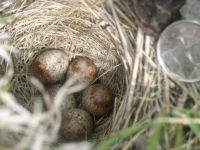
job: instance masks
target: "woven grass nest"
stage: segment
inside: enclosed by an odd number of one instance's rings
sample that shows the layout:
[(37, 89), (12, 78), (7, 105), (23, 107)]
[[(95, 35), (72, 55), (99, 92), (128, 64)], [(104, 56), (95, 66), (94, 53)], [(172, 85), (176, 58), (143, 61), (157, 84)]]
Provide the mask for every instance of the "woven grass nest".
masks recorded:
[(118, 110), (119, 104), (122, 101), (127, 89), (126, 84), (126, 74), (122, 59), (118, 53), (117, 49), (114, 44), (110, 39), (109, 34), (106, 34), (103, 27), (109, 24), (110, 32), (118, 38), (116, 28), (108, 20), (110, 16), (106, 12), (101, 5), (103, 3), (89, 3), (78, 1), (65, 0), (49, 1), (38, 0), (33, 2), (23, 9), (15, 12), (16, 19), (11, 24), (6, 26), (4, 29), (9, 32), (13, 43), (14, 47), (18, 49), (18, 53), (13, 58), (14, 70), (14, 74), (10, 84), (11, 84), (11, 92), (16, 98), (19, 103), (32, 113), (34, 110), (34, 105), (41, 93), (36, 86), (30, 82), (30, 77), (34, 75), (32, 70), (34, 61), (42, 52), (53, 49), (64, 51), (67, 55), (69, 59), (69, 63), (75, 58), (80, 56), (89, 58), (97, 66), (98, 72), (98, 76), (95, 80), (108, 86), (112, 91), (115, 96), (115, 107), (112, 116), (112, 114), (95, 119), (95, 127), (92, 136), (89, 140), (94, 141), (107, 135), (112, 129), (115, 118), (115, 114)]
[[(5, 16), (13, 15), (15, 18), (13, 22), (8, 24), (1, 28), (2, 33), (8, 32), (10, 35), (9, 43), (15, 48), (8, 47), (13, 50), (18, 49), (17, 53), (12, 54), (13, 64), (7, 60), (8, 64), (2, 62), (1, 69), (2, 78), (7, 82), (0, 82), (0, 95), (4, 104), (0, 110), (0, 115), (2, 122), (0, 136), (0, 149), (6, 150), (15, 148), (20, 150), (31, 149), (35, 150), (42, 149), (54, 149), (58, 150), (67, 149), (92, 149), (99, 143), (106, 141), (97, 148), (102, 149), (139, 149), (144, 150), (146, 145), (150, 142), (150, 147), (164, 149), (172, 148), (176, 137), (175, 131), (179, 130), (180, 124), (185, 126), (190, 125), (187, 116), (191, 112), (186, 115), (181, 108), (193, 109), (194, 111), (199, 109), (199, 83), (184, 83), (174, 80), (166, 75), (161, 69), (157, 60), (155, 47), (158, 33), (154, 33), (153, 27), (154, 23), (152, 20), (149, 28), (145, 30), (148, 25), (142, 21), (138, 23), (137, 16), (134, 11), (135, 3), (128, 0), (112, 0), (106, 1), (90, 0), (86, 1), (76, 0), (43, 0), (31, 1), (23, 0), (21, 1), (14, 1), (11, 5), (11, 9), (6, 5), (6, 11), (2, 13)], [(61, 115), (57, 110), (60, 99), (50, 110), (43, 110), (42, 104), (46, 102), (40, 99), (42, 94), (45, 98), (45, 87), (32, 77), (32, 66), (35, 59), (38, 56), (44, 51), (52, 49), (56, 49), (64, 51), (68, 56), (71, 62), (73, 59), (80, 56), (87, 57), (93, 61), (98, 69), (98, 74), (97, 81), (107, 85), (111, 89), (115, 96), (114, 108), (111, 114), (99, 118), (94, 118), (95, 122), (95, 129), (92, 135), (86, 142), (82, 141), (74, 144), (59, 138), (58, 132), (61, 120)], [(185, 137), (185, 141), (181, 146), (185, 149), (190, 146), (198, 145), (198, 139), (190, 129), (184, 129)], [(155, 136), (166, 134), (160, 143), (152, 144), (151, 140), (161, 138)], [(5, 85), (9, 83), (10, 91), (5, 93)], [(65, 87), (70, 91), (69, 82), (66, 80)], [(196, 119), (194, 123), (198, 125), (200, 121)], [(157, 124), (152, 120), (159, 118)], [(151, 33), (152, 36), (146, 35), (145, 32)], [(160, 32), (164, 27), (155, 30)], [(142, 29), (137, 26), (142, 24)], [(169, 10), (165, 8), (163, 13)], [(172, 15), (167, 12), (169, 18)], [(164, 131), (159, 130), (163, 127)]]
[[(26, 81), (26, 77), (32, 75), (32, 65), (36, 57), (44, 51), (54, 49), (63, 50), (68, 56), (70, 61), (79, 56), (87, 57), (94, 62), (98, 69), (98, 79), (103, 83), (107, 84), (119, 98), (124, 94), (125, 88), (125, 78), (122, 64), (120, 58), (108, 36), (103, 32), (95, 15), (89, 7), (80, 2), (64, 1), (49, 2), (37, 1), (28, 6), (27, 8), (17, 14), (17, 19), (9, 29), (15, 45), (21, 52), (16, 61), (15, 69), (18, 74), (13, 80), (12, 89), (15, 94), (20, 98), (23, 105), (29, 107), (30, 100), (29, 99), (35, 95), (34, 90)], [(36, 11), (41, 7), (42, 7), (40, 11)], [(27, 86), (27, 90), (23, 88)], [(118, 81), (119, 77), (122, 79)]]

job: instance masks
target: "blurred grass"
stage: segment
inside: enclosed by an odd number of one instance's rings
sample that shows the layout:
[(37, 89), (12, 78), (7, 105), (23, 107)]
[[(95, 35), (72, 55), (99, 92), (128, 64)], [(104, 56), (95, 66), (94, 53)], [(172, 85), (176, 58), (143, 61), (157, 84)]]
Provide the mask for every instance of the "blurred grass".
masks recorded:
[[(154, 150), (158, 149), (158, 145), (162, 144), (164, 140), (165, 135), (170, 134), (170, 129), (172, 129), (172, 127), (176, 126), (174, 135), (175, 136), (171, 138), (174, 139), (174, 144), (170, 145), (170, 148), (174, 150), (184, 150), (183, 146), (186, 140), (185, 138), (184, 129), (185, 127), (189, 127), (190, 131), (194, 133), (194, 138), (198, 137), (200, 141), (200, 128), (199, 124), (194, 124), (196, 123), (192, 122), (192, 118), (196, 118), (200, 117), (200, 111), (196, 110), (187, 109), (183, 108), (185, 109), (180, 109), (179, 112), (180, 113), (190, 119), (191, 119), (191, 123), (188, 123), (186, 126), (183, 120), (183, 123), (174, 123), (169, 121), (165, 122), (165, 119), (159, 120), (159, 118), (140, 124), (132, 126), (126, 129), (124, 129), (118, 132), (107, 138), (101, 143), (97, 145), (94, 149), (95, 150), (107, 150), (112, 146), (125, 139), (135, 135), (135, 134), (144, 129), (147, 128), (150, 130), (153, 129), (153, 133), (151, 137), (148, 139), (149, 141), (147, 145), (146, 150)], [(162, 115), (162, 118), (172, 118), (173, 120), (173, 117), (178, 118), (175, 114), (169, 117), (169, 113), (168, 115)], [(184, 118), (179, 117), (179, 118), (184, 120)]]
[(122, 130), (108, 138), (106, 140), (95, 147), (94, 150), (106, 150), (110, 148), (110, 146), (111, 146), (119, 142), (119, 141), (124, 139), (140, 131), (145, 128), (147, 128), (152, 124), (149, 122), (145, 122), (147, 123), (144, 123), (137, 125), (131, 127), (126, 129)]
[(200, 127), (192, 123), (190, 124), (189, 125), (189, 126), (193, 132), (194, 134), (195, 132), (195, 134), (199, 139), (200, 141)]
[(191, 116), (192, 115), (198, 117), (200, 117), (200, 111), (196, 110), (192, 110), (183, 108), (183, 109), (180, 110), (180, 112), (187, 115), (187, 116)]
[[(9, 92), (11, 88), (10, 84), (6, 84), (8, 85), (5, 85), (2, 89), (3, 92)], [(2, 100), (0, 96), (0, 104), (2, 104)]]
[[(151, 138), (147, 147), (147, 150), (153, 150), (157, 149), (157, 146), (160, 142), (162, 138), (163, 138), (165, 133), (165, 128), (166, 130), (164, 123), (162, 122), (154, 122), (154, 127), (153, 125), (154, 129), (155, 127), (154, 132)], [(167, 116), (167, 112), (165, 109), (163, 113), (162, 113), (161, 117), (163, 117)]]
[(10, 91), (11, 87), (10, 84), (8, 84), (4, 86), (2, 90), (6, 92)]
[(155, 130), (152, 137), (151, 138), (149, 143), (147, 147), (147, 150), (153, 150), (157, 149), (157, 146), (162, 138), (163, 138), (164, 134), (164, 129), (163, 131), (164, 125), (163, 123), (157, 123), (155, 126)]
[(182, 125), (178, 125), (176, 128), (175, 142), (174, 147), (176, 150), (182, 150), (181, 146), (184, 142), (183, 125), (182, 127)]
[(0, 17), (0, 23), (6, 23), (11, 22), (16, 18), (12, 17), (8, 16), (10, 17)]
[[(14, 17), (0, 17), (0, 23), (5, 23), (12, 22), (14, 19)], [(10, 89), (12, 87), (8, 84), (6, 85), (2, 88), (2, 91), (8, 92)], [(0, 105), (2, 102), (1, 97), (0, 99)]]

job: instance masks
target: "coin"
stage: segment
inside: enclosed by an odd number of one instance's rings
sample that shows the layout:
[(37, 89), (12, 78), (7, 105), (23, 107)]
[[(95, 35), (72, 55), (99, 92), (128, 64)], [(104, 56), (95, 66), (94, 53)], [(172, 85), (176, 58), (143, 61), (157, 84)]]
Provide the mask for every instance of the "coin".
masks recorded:
[(168, 26), (161, 34), (158, 41), (157, 46), (157, 52), (158, 60), (161, 66), (166, 73), (172, 77), (176, 79), (178, 79), (185, 82), (195, 82), (200, 80), (200, 23), (196, 22), (197, 21), (186, 20), (182, 20), (174, 23)]

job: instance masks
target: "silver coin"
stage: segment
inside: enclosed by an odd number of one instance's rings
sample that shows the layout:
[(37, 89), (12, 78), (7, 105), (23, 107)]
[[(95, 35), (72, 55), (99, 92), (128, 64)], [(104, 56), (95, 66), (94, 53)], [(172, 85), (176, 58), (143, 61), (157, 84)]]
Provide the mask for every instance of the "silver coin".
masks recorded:
[(178, 79), (185, 82), (195, 82), (200, 80), (200, 23), (199, 23), (195, 21), (181, 20), (183, 21), (178, 21), (168, 26), (161, 34), (157, 44), (157, 52), (158, 60), (162, 67), (165, 72), (172, 77), (176, 79)]

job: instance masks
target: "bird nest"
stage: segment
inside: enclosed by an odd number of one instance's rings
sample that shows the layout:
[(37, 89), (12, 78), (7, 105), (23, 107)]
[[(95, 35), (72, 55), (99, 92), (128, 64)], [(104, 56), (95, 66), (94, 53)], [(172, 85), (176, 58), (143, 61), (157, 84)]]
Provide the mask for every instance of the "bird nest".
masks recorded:
[[(186, 107), (195, 110), (199, 110), (199, 83), (186, 84), (172, 79), (165, 74), (160, 67), (156, 55), (155, 44), (159, 34), (167, 24), (176, 19), (179, 15), (172, 11), (178, 8), (176, 4), (172, 10), (171, 6), (172, 0), (165, 4), (156, 1), (151, 7), (152, 2), (135, 0), (131, 1), (127, 0), (111, 0), (107, 1), (89, 0), (40, 0), (34, 1), (34, 0), (15, 1), (11, 9), (7, 5), (3, 16), (14, 15), (14, 20), (1, 29), (2, 33), (9, 32), (10, 37), (9, 41), (17, 53), (12, 54), (13, 64), (8, 58), (6, 54), (0, 53), (7, 63), (2, 62), (0, 73), (2, 74), (0, 82), (0, 94), (3, 104), (0, 110), (1, 123), (0, 128), (0, 149), (30, 149), (36, 150), (41, 149), (82, 149), (80, 148), (90, 149), (95, 144), (114, 134), (113, 138), (104, 145), (110, 146), (114, 149), (144, 149), (154, 131), (154, 127), (149, 127), (143, 126), (145, 122), (150, 121), (163, 115), (163, 112), (169, 115), (168, 119), (162, 118), (162, 123), (172, 124), (168, 134), (164, 136), (162, 147), (172, 146), (166, 142), (174, 141), (175, 137), (175, 132), (179, 124), (188, 125), (188, 119), (178, 111)], [(65, 52), (71, 62), (75, 58), (82, 56), (91, 59), (98, 68), (98, 75), (94, 82), (99, 82), (108, 86), (112, 91), (114, 95), (114, 108), (111, 114), (100, 117), (94, 117), (95, 123), (95, 128), (93, 133), (86, 143), (82, 142), (63, 145), (66, 141), (60, 139), (58, 135), (61, 119), (61, 115), (58, 108), (63, 99), (58, 96), (58, 98), (49, 109), (44, 109), (45, 100), (48, 100), (48, 95), (44, 86), (33, 77), (32, 66), (35, 59), (38, 56), (45, 50), (57, 49)], [(64, 80), (60, 94), (67, 90), (72, 93), (76, 92), (76, 88), (71, 87), (73, 81), (69, 80)], [(187, 131), (185, 144), (181, 145), (184, 147), (195, 143), (196, 137), (191, 135), (187, 128)], [(129, 128), (123, 132), (117, 132), (125, 128)], [(148, 12), (152, 12), (153, 12), (150, 18)], [(131, 128), (136, 125), (137, 130)], [(199, 123), (197, 118), (194, 122)], [(173, 2), (179, 4), (181, 1)], [(40, 96), (44, 96), (44, 101)], [(143, 129), (135, 134), (139, 129)], [(10, 89), (9, 92), (4, 89)], [(142, 11), (145, 9), (149, 11)], [(7, 49), (14, 49), (10, 47)]]
[[(24, 8), (18, 8), (14, 14), (15, 19), (12, 23), (3, 28), (4, 32), (9, 32), (10, 34), (12, 44), (18, 51), (18, 53), (13, 55), (13, 63), (14, 73), (11, 81), (10, 82), (11, 92), (21, 105), (32, 113), (35, 113), (35, 108), (37, 104), (40, 100), (40, 95), (44, 95), (46, 89), (39, 83), (32, 81), (33, 71), (33, 65), (35, 58), (43, 52), (47, 50), (55, 49), (63, 51), (67, 54), (70, 62), (75, 58), (80, 57), (86, 57), (93, 61), (98, 70), (98, 75), (94, 82), (102, 83), (109, 87), (113, 93), (115, 102), (112, 114), (101, 117), (94, 118), (95, 122), (94, 121), (95, 128), (93, 133), (89, 140), (94, 142), (108, 134), (112, 129), (114, 121), (118, 120), (116, 114), (120, 110), (119, 105), (128, 91), (127, 87), (128, 81), (127, 77), (128, 73), (125, 69), (123, 57), (121, 57), (119, 53), (123, 53), (115, 44), (120, 41), (116, 27), (110, 19), (113, 19), (105, 10), (102, 6), (102, 2), (88, 2), (65, 0), (48, 1), (38, 0), (31, 3)], [(68, 84), (68, 80), (61, 82)]]

